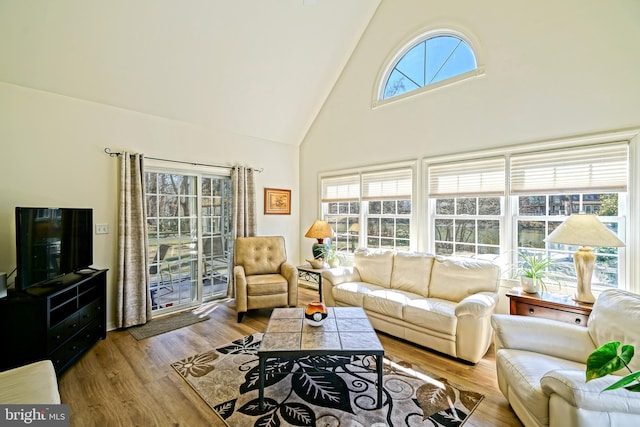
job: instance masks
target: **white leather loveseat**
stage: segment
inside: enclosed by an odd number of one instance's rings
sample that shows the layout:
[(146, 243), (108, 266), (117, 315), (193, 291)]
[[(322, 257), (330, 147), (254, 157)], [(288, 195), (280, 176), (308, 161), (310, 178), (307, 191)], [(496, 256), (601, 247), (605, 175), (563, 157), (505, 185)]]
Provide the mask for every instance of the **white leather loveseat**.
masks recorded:
[(354, 266), (323, 271), (323, 299), (328, 306), (356, 306), (363, 307), (375, 329), (475, 364), (484, 356), (492, 341), (492, 331), (490, 320), (498, 300), (500, 268), (491, 262), (468, 258), (437, 257), (429, 254), (406, 252), (359, 250), (354, 254)]
[[(640, 426), (640, 393), (619, 389), (607, 391), (601, 391), (621, 378), (613, 374), (586, 382), (586, 360), (592, 351), (604, 344), (613, 341), (633, 345), (636, 353), (629, 366), (632, 371), (640, 370), (640, 295), (614, 289), (605, 291), (597, 298), (586, 327), (540, 318), (524, 316), (494, 315), (492, 321), (495, 333), (497, 379), (500, 389), (517, 415), (525, 426), (578, 427), (625, 427)], [(625, 370), (618, 373), (625, 375), (629, 373)]]

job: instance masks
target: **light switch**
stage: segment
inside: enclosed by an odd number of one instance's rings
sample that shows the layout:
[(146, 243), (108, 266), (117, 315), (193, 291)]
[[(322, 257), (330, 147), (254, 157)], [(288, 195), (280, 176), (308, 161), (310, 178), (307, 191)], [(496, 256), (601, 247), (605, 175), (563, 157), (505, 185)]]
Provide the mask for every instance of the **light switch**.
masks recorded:
[(98, 234), (108, 234), (108, 224), (96, 224), (95, 227), (95, 233)]

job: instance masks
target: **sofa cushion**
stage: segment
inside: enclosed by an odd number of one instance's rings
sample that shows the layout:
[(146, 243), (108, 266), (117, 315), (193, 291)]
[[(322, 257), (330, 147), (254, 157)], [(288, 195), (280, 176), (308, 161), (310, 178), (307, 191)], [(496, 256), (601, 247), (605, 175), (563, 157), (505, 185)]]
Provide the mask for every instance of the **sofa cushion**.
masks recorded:
[(403, 319), (407, 322), (418, 326), (447, 334), (452, 336), (456, 336), (457, 318), (454, 312), (456, 304), (450, 301), (434, 298), (417, 298), (407, 302), (403, 312)]
[(332, 290), (332, 294), (336, 302), (347, 305), (357, 307), (363, 307), (365, 294), (366, 295), (377, 290), (386, 289), (383, 287), (362, 282), (346, 282), (335, 286)]
[(427, 298), (428, 290), (432, 267), (435, 257), (429, 254), (408, 252), (396, 252), (393, 262), (393, 267), (390, 285), (392, 289), (397, 289), (417, 294)]
[(428, 296), (432, 298), (439, 298), (451, 301), (458, 302), (468, 296), (482, 291), (497, 292), (499, 283), (500, 269), (497, 265), (488, 261), (469, 258), (455, 257), (445, 258), (441, 257), (437, 257), (433, 264)]
[(359, 250), (354, 253), (354, 267), (357, 269), (362, 281), (389, 288), (393, 266), (393, 251), (379, 251)]
[(517, 394), (521, 402), (525, 402), (529, 412), (534, 415), (540, 425), (549, 425), (549, 397), (542, 391), (541, 380), (548, 371), (559, 369), (574, 369), (583, 371), (587, 367), (583, 364), (537, 353), (520, 350), (506, 349), (500, 349), (496, 355), (496, 367), (508, 384), (508, 392)]
[(402, 291), (383, 288), (384, 289), (373, 290), (365, 296), (363, 308), (368, 311), (372, 311), (401, 320), (403, 317), (403, 309), (412, 299), (419, 298), (419, 295)]
[(262, 295), (268, 295), (280, 293), (288, 293), (288, 283), (284, 276), (277, 274), (264, 274), (262, 275), (247, 276), (247, 295), (251, 296)]

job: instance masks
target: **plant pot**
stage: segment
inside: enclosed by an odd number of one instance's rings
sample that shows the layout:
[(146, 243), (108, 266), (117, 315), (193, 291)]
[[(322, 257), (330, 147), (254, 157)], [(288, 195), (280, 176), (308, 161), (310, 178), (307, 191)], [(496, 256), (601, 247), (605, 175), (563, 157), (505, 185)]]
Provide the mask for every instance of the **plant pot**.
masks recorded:
[(538, 283), (538, 279), (521, 276), (520, 279), (522, 290), (527, 293), (537, 293), (542, 290), (540, 284)]
[(339, 266), (340, 265), (340, 261), (339, 258), (335, 257), (335, 258), (326, 259), (328, 264), (331, 268), (335, 268)]

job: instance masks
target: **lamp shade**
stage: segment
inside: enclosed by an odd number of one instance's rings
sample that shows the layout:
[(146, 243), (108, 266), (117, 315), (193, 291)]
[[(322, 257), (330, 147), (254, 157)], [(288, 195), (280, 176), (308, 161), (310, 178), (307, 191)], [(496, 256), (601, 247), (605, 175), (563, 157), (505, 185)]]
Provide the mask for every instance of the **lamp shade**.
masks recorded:
[(623, 247), (624, 243), (595, 216), (591, 214), (580, 213), (572, 215), (567, 219), (548, 236), (544, 241), (550, 243), (585, 246), (592, 247)]
[(334, 235), (333, 229), (331, 227), (326, 221), (322, 220), (315, 220), (310, 228), (305, 235), (305, 237), (310, 238), (322, 239), (329, 238), (333, 237)]

